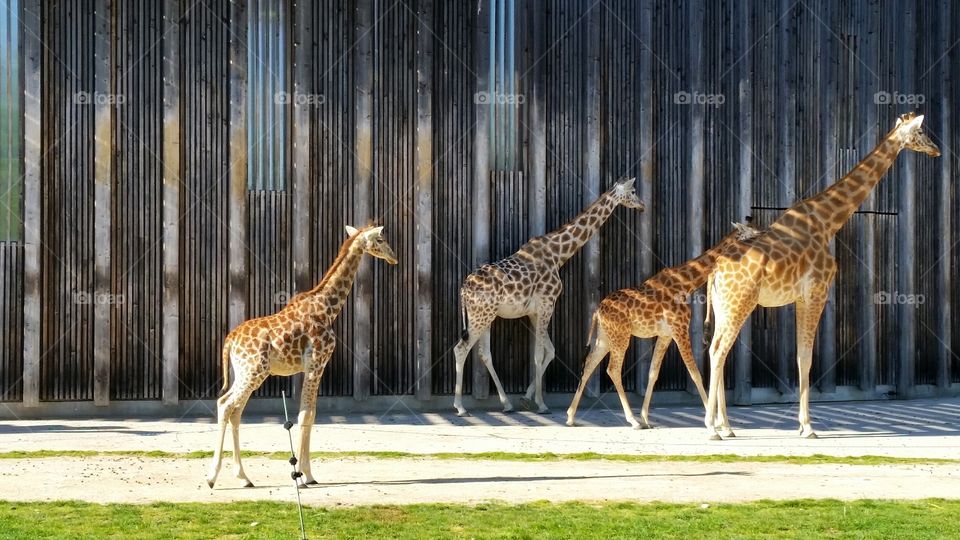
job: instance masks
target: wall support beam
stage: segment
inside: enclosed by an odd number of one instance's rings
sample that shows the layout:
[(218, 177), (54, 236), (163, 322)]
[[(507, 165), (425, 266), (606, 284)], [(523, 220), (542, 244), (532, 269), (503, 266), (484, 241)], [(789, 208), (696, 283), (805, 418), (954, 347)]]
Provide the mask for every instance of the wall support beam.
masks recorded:
[(40, 291), (42, 229), (41, 199), (42, 179), (42, 132), (41, 77), (43, 50), (41, 19), (41, 0), (23, 0), (21, 12), (23, 73), (24, 182), (23, 187), (24, 280), (23, 365), (23, 404), (27, 407), (39, 406), (40, 356), (41, 352)]
[[(230, 77), (229, 182), (228, 200), (229, 224), (228, 257), (229, 262), (228, 325), (232, 330), (247, 318), (248, 283), (247, 262), (247, 193), (248, 159), (247, 118), (246, 111), (248, 78), (247, 67), (247, 13), (245, 2), (232, 2), (230, 9)], [(223, 377), (229, 376), (224, 372)]]
[[(646, 120), (652, 117), (654, 111), (653, 92), (653, 68), (654, 58), (652, 50), (647, 44), (652, 43), (653, 7), (651, 3), (643, 3), (640, 9), (640, 24), (638, 30), (639, 42), (639, 80), (636, 86), (639, 90), (636, 125), (639, 125), (639, 173), (635, 186), (637, 193), (648, 209), (640, 215), (639, 247), (639, 274), (643, 280), (653, 274), (655, 249), (653, 235), (655, 201), (653, 201), (655, 153), (653, 146), (656, 142), (654, 138), (653, 123)], [(649, 356), (639, 358), (635, 372), (637, 393), (641, 394), (645, 392), (648, 374)]]
[(311, 195), (312, 191), (310, 163), (311, 127), (311, 108), (315, 100), (299, 98), (297, 96), (312, 96), (316, 91), (312, 86), (314, 62), (312, 56), (313, 29), (311, 28), (313, 3), (308, 0), (294, 0), (293, 5), (293, 15), (291, 19), (293, 28), (293, 62), (292, 77), (293, 83), (291, 135), (292, 148), (291, 152), (292, 204), (293, 208), (292, 223), (292, 243), (293, 287), (298, 292), (311, 288), (310, 250), (313, 243), (313, 228), (311, 224)]
[(414, 161), (416, 182), (414, 195), (416, 212), (415, 237), (415, 261), (417, 274), (415, 288), (416, 315), (415, 320), (415, 394), (419, 400), (429, 400), (432, 394), (432, 251), (433, 225), (433, 156), (432, 152), (433, 136), (432, 124), (433, 44), (433, 0), (420, 0), (417, 4), (416, 59), (417, 83), (417, 124)]
[[(700, 255), (704, 250), (705, 219), (704, 214), (705, 202), (705, 143), (704, 139), (705, 105), (691, 104), (687, 106), (689, 113), (689, 147), (687, 169), (688, 187), (687, 239), (688, 245), (687, 258), (691, 259)], [(696, 0), (686, 3), (688, 11), (688, 27), (690, 31), (689, 68), (688, 92), (705, 93), (702, 79), (704, 20), (704, 5), (702, 0)], [(703, 339), (704, 304), (697, 302), (691, 302), (692, 320), (690, 327), (690, 336), (696, 350), (700, 350)], [(698, 396), (698, 391), (691, 378), (687, 377), (687, 391)], [(705, 360), (702, 355), (695, 355), (699, 371), (704, 374)]]
[[(602, 33), (600, 13), (605, 10), (602, 5), (594, 4), (584, 18), (586, 43), (585, 60), (585, 116), (586, 144), (584, 150), (585, 179), (583, 208), (587, 207), (603, 193), (600, 176), (600, 125), (601, 119), (600, 82), (600, 61)], [(583, 324), (583, 336), (587, 335), (592, 315), (600, 299), (601, 230), (584, 245), (585, 270), (584, 274), (587, 306), (579, 306), (583, 311), (579, 314)], [(588, 381), (586, 392), (588, 396), (595, 397), (600, 395), (600, 370), (596, 370)]]
[[(110, 338), (111, 312), (114, 304), (108, 300), (112, 292), (111, 269), (111, 236), (113, 168), (113, 147), (112, 142), (113, 114), (112, 100), (93, 100), (95, 137), (94, 144), (94, 284), (93, 305), (94, 403), (99, 406), (109, 405), (111, 348)], [(96, 15), (94, 19), (94, 96), (110, 96), (114, 90), (112, 79), (112, 8), (110, 0), (96, 0), (93, 8)]]
[[(916, 294), (916, 223), (917, 219), (916, 204), (916, 152), (904, 151), (895, 163), (900, 181), (898, 199), (900, 204), (899, 223), (897, 228), (898, 292), (905, 294)], [(898, 398), (909, 398), (913, 394), (915, 379), (917, 310), (908, 305), (896, 305), (896, 312), (899, 335), (899, 363), (896, 381)], [(916, 31), (916, 5), (905, 0), (899, 0), (898, 12), (900, 19), (900, 27), (903, 31), (900, 35), (902, 55), (897, 71), (899, 86), (906, 93), (914, 93), (916, 48), (914, 36)]]
[[(491, 212), (490, 193), (489, 139), (490, 135), (490, 106), (486, 104), (473, 104), (476, 108), (476, 128), (473, 141), (473, 201), (474, 205), (473, 228), (473, 268), (489, 261), (490, 227)], [(478, 0), (478, 9), (473, 12), (474, 22), (474, 70), (477, 74), (476, 92), (492, 92), (490, 85), (491, 60), (489, 46), (490, 20), (495, 14), (491, 7), (491, 0)], [(474, 348), (473, 357), (473, 396), (477, 399), (486, 399), (489, 394), (489, 377)]]
[(162, 399), (164, 404), (175, 405), (179, 402), (179, 225), (180, 214), (179, 201), (181, 180), (180, 173), (180, 98), (179, 61), (180, 57), (179, 32), (181, 5), (180, 0), (163, 0), (163, 57), (162, 61), (163, 85), (163, 131), (162, 135), (163, 183), (163, 260), (162, 353)]
[[(941, 156), (939, 186), (941, 204), (937, 227), (940, 237), (940, 250), (941, 256), (938, 261), (937, 278), (937, 289), (947, 298), (952, 289), (951, 260), (950, 254), (953, 246), (951, 222), (952, 185), (953, 181), (952, 168), (953, 160)], [(950, 300), (938, 303), (939, 311), (937, 331), (939, 343), (936, 383), (941, 390), (950, 389), (952, 376), (951, 365), (953, 356), (951, 328), (952, 314)], [(951, 69), (942, 69), (940, 81), (940, 106), (939, 137), (941, 141), (952, 141), (951, 124), (951, 101), (948, 97), (952, 89)], [(938, 27), (941, 50), (947, 51), (952, 45), (950, 20), (952, 1), (940, 1), (939, 6)], [(941, 148), (947, 145), (940, 144)]]
[[(372, 93), (373, 89), (373, 40), (371, 34), (373, 30), (373, 2), (369, 0), (358, 0), (355, 4), (355, 33), (357, 40), (353, 51), (355, 66), (355, 171), (355, 224), (365, 224), (370, 220), (373, 173), (372, 137), (373, 131)], [(372, 333), (371, 312), (373, 300), (371, 260), (364, 260), (360, 265), (354, 288), (354, 342), (351, 349), (354, 362), (353, 393), (355, 400), (362, 401), (369, 397), (371, 390), (371, 353)]]
[[(738, 161), (738, 197), (736, 221), (744, 220), (747, 215), (751, 215), (753, 198), (752, 186), (753, 164), (753, 96), (751, 75), (753, 40), (751, 28), (751, 7), (745, 3), (733, 3), (735, 24), (738, 29), (736, 47), (737, 53), (743, 55), (736, 67), (738, 111), (738, 135), (740, 139)], [(753, 363), (752, 342), (752, 318), (746, 319), (733, 350), (735, 361), (735, 382), (732, 399), (735, 405), (748, 405), (752, 403), (752, 367)]]

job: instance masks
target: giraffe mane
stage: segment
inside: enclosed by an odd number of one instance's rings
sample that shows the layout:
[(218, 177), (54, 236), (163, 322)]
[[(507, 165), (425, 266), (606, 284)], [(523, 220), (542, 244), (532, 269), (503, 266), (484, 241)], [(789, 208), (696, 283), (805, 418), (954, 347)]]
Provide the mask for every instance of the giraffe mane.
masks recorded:
[(358, 229), (356, 233), (345, 240), (333, 262), (324, 274), (320, 282), (312, 288), (293, 297), (287, 306), (292, 305), (305, 298), (322, 290), (342, 264), (354, 242), (365, 232), (375, 226), (371, 224)]

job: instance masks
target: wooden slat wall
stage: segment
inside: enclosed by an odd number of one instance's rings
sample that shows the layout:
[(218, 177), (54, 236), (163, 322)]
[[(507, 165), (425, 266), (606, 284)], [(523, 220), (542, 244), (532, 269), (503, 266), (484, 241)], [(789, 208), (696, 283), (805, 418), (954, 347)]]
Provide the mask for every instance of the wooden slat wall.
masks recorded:
[[(472, 141), (475, 130), (484, 128), (476, 124), (473, 86), (474, 76), (471, 64), (473, 39), (471, 24), (472, 7), (469, 3), (436, 1), (434, 17), (435, 27), (433, 109), (434, 156), (433, 269), (433, 354), (432, 389), (435, 394), (452, 394), (454, 390), (455, 372), (453, 348), (460, 339), (462, 327), (459, 299), (459, 287), (466, 275), (473, 270), (471, 234), (473, 217), (473, 178), (470, 168), (472, 161)], [(472, 377), (466, 376), (464, 380), (464, 394), (472, 393)], [(465, 365), (465, 373), (472, 373), (472, 354)]]
[[(349, 301), (336, 325), (339, 344), (320, 388), (323, 396), (374, 395), (411, 394), (417, 387), (416, 226), (432, 229), (430, 390), (437, 395), (453, 392), (453, 348), (460, 334), (459, 284), (476, 265), (511, 253), (532, 234), (551, 230), (574, 216), (617, 178), (636, 175), (649, 212), (616, 211), (600, 233), (599, 278), (589, 284), (586, 249), (561, 271), (565, 287), (550, 329), (558, 353), (545, 378), (547, 392), (574, 391), (582, 366), (590, 299), (633, 284), (710, 246), (743, 217), (746, 198), (759, 226), (767, 225), (799, 197), (808, 196), (836, 179), (870, 151), (900, 113), (917, 108), (945, 152), (940, 159), (904, 155), (834, 242), (840, 275), (818, 336), (811, 381), (823, 392), (847, 385), (874, 392), (876, 385), (940, 385), (960, 379), (960, 321), (950, 310), (960, 299), (951, 278), (960, 272), (960, 248), (952, 231), (960, 216), (952, 175), (960, 163), (952, 149), (959, 127), (952, 113), (958, 95), (960, 10), (948, 0), (920, 4), (902, 16), (870, 0), (791, 2), (517, 1), (517, 86), (528, 101), (519, 108), (519, 170), (478, 175), (484, 111), (473, 102), (484, 54), (474, 31), (489, 14), (488, 4), (376, 0), (312, 2), (288, 28), (310, 70), (286, 69), (312, 101), (300, 139), (306, 171), (296, 177), (302, 200), (285, 191), (250, 191), (231, 215), (230, 96), (230, 1), (182, 4), (179, 44), (180, 245), (162, 246), (162, 65), (160, 6), (143, 0), (111, 4), (110, 25), (98, 24), (90, 2), (59, 0), (41, 8), (42, 139), (40, 256), (40, 399), (94, 400), (94, 316), (95, 268), (104, 264), (96, 243), (94, 122), (106, 112), (74, 98), (106, 85), (127, 101), (112, 109), (115, 153), (96, 159), (112, 169), (111, 290), (125, 301), (111, 307), (110, 399), (160, 399), (164, 249), (178, 249), (180, 397), (213, 398), (220, 391), (220, 345), (229, 328), (229, 223), (245, 223), (247, 281), (234, 319), (274, 312), (287, 294), (320, 280), (344, 239), (343, 225), (380, 220), (401, 261), (397, 267), (370, 260), (363, 298)], [(794, 316), (790, 309), (758, 309), (745, 347), (752, 363), (739, 371), (728, 361), (727, 384), (791, 393), (796, 380)], [(417, 10), (430, 9), (432, 64), (430, 87), (434, 205), (430, 223), (419, 223), (415, 212), (418, 103)], [(0, 340), (5, 400), (20, 400), (18, 382), (23, 262), (16, 247), (4, 247), (0, 317), (13, 316)], [(511, 321), (494, 325), (494, 362), (508, 391), (521, 392), (529, 381), (527, 322)], [(95, 75), (95, 28), (110, 28), (113, 68), (107, 80)], [(657, 384), (660, 390), (688, 390), (686, 373), (672, 347)], [(632, 346), (625, 372), (628, 389), (642, 383), (651, 348), (648, 342)], [(723, 103), (701, 109), (675, 102), (678, 92), (723, 96)], [(923, 95), (921, 105), (877, 104), (875, 93)], [(921, 305), (877, 304), (878, 293), (924, 296)], [(258, 396), (297, 391), (296, 380), (270, 381)], [(588, 187), (595, 177), (590, 132), (599, 125), (599, 188)], [(358, 154), (373, 157), (369, 185), (358, 176)], [(915, 343), (901, 344), (902, 324), (915, 328)], [(355, 359), (369, 356), (370, 371), (354, 372)], [(369, 20), (358, 21), (357, 6), (370, 4)], [(293, 185), (278, 173), (273, 189)], [(741, 137), (748, 130), (750, 154), (744, 155)], [(917, 27), (915, 34), (901, 31), (904, 20)], [(906, 226), (917, 232), (906, 247)], [(601, 392), (611, 388), (601, 373)], [(290, 47), (284, 68), (295, 61)]]
[(145, 1), (116, 3), (114, 68), (115, 92), (123, 102), (115, 108), (113, 129), (114, 163), (114, 189), (112, 212), (112, 294), (110, 399), (157, 399), (161, 398), (162, 322), (163, 201), (162, 120), (162, 47), (153, 47), (145, 51), (143, 45), (157, 42), (162, 37), (162, 3)]
[[(344, 53), (355, 43), (354, 26), (355, 12), (348, 0), (313, 3), (311, 56), (313, 60), (312, 92), (323, 98), (323, 105), (311, 108), (310, 182), (312, 186), (311, 249), (312, 283), (318, 282), (334, 259), (346, 235), (343, 225), (363, 226), (356, 219), (355, 209), (354, 155), (351, 150), (354, 146), (354, 70), (350, 55)], [(321, 382), (320, 396), (347, 396), (353, 393), (353, 357), (352, 353), (355, 291), (334, 326), (337, 336), (337, 346)]]
[[(491, 238), (491, 260), (497, 260), (508, 256), (517, 251), (530, 237), (527, 200), (528, 193), (526, 180), (520, 172), (494, 171), (491, 175), (491, 226), (494, 233)], [(491, 327), (491, 352), (493, 356), (494, 366), (506, 393), (524, 392), (529, 381), (528, 374), (531, 358), (532, 328), (528, 318), (508, 320), (498, 318)], [(497, 395), (491, 379), (490, 394)]]
[(94, 132), (94, 14), (88, 3), (75, 0), (45, 3), (43, 12), (44, 74), (43, 132), (42, 243), (46, 246), (41, 251), (41, 313), (40, 400), (45, 401), (89, 400), (93, 398), (94, 226)]
[(15, 242), (0, 242), (0, 330), (0, 392), (0, 402), (12, 402), (21, 401), (23, 397), (22, 375), (23, 371), (23, 246)]
[(185, 13), (181, 33), (181, 163), (183, 174), (180, 206), (183, 210), (180, 234), (180, 355), (180, 399), (212, 398), (219, 394), (221, 383), (220, 354), (223, 340), (228, 330), (228, 243), (229, 231), (228, 196), (230, 168), (229, 143), (229, 2), (222, 0), (195, 6)]
[(373, 17), (377, 22), (372, 31), (373, 62), (373, 170), (371, 216), (384, 226), (387, 237), (398, 258), (399, 264), (393, 267), (379, 260), (369, 261), (373, 270), (373, 284), (371, 360), (371, 395), (412, 394), (415, 388), (414, 329), (415, 314), (413, 284), (416, 279), (414, 252), (414, 195), (415, 180), (413, 159), (415, 146), (417, 81), (414, 68), (415, 36), (417, 26), (415, 2), (408, 0), (394, 1), (374, 0)]

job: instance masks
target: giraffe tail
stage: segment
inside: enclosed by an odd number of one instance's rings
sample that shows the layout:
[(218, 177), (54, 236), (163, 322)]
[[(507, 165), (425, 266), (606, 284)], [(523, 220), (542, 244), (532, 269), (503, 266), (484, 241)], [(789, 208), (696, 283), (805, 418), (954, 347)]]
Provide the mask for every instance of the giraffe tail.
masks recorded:
[(223, 385), (220, 393), (223, 394), (227, 392), (229, 385), (229, 365), (232, 346), (232, 341), (228, 335), (222, 349), (221, 359), (223, 378)]
[(712, 310), (712, 297), (713, 277), (711, 273), (708, 277), (706, 286), (705, 317), (703, 331), (703, 344), (709, 346), (712, 340), (713, 331)]
[(591, 323), (588, 332), (588, 336), (586, 345), (586, 349), (589, 351), (590, 348), (593, 343), (593, 339), (598, 319), (599, 309), (594, 312), (594, 313), (591, 319)]
[(462, 341), (466, 342), (469, 340), (468, 319), (466, 310), (461, 301), (461, 308), (462, 326), (461, 337)]

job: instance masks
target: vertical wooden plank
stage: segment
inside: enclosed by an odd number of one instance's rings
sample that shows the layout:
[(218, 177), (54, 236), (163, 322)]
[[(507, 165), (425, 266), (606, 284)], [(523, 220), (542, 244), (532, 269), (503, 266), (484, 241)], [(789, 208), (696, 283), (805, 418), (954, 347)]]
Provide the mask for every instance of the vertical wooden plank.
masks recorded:
[(231, 2), (230, 7), (230, 62), (229, 75), (230, 79), (229, 174), (228, 204), (229, 224), (228, 254), (229, 280), (228, 307), (228, 327), (233, 328), (242, 323), (247, 316), (248, 286), (246, 237), (248, 228), (247, 207), (248, 143), (247, 138), (247, 86), (248, 82), (247, 63), (247, 12), (245, 2)]
[[(951, 260), (950, 254), (953, 246), (951, 220), (952, 182), (952, 158), (949, 151), (944, 151), (944, 156), (940, 158), (939, 198), (941, 202), (937, 228), (940, 240), (940, 255), (938, 259), (937, 282), (937, 289), (948, 298), (949, 293), (952, 289), (952, 277), (950, 272)], [(952, 340), (952, 313), (951, 304), (948, 300), (939, 304), (939, 312), (937, 332), (939, 337), (937, 376), (937, 385), (941, 391), (951, 388), (951, 365), (953, 356), (950, 344)], [(951, 69), (945, 66), (940, 70), (940, 103), (939, 140), (946, 142), (945, 146), (952, 141), (951, 102), (947, 97), (951, 95)], [(942, 0), (939, 4), (939, 13), (938, 20), (940, 51), (948, 51), (952, 46), (950, 40), (951, 0)]]
[(293, 288), (302, 292), (310, 287), (310, 249), (312, 243), (311, 210), (312, 177), (310, 167), (311, 123), (311, 107), (327, 105), (322, 98), (315, 94), (319, 91), (312, 86), (314, 61), (312, 55), (313, 27), (312, 2), (305, 0), (295, 0), (293, 4), (293, 76), (293, 107), (291, 127), (292, 135), (291, 165), (292, 171), (292, 252)]
[[(796, 34), (792, 16), (786, 15), (777, 22), (779, 32), (777, 49), (779, 53), (779, 84), (777, 100), (779, 112), (775, 118), (780, 138), (778, 171), (779, 185), (779, 204), (786, 207), (792, 205), (797, 201), (796, 184), (796, 90), (795, 66)], [(776, 314), (778, 322), (777, 372), (778, 390), (783, 394), (789, 394), (794, 391), (790, 384), (791, 372), (796, 371), (796, 330), (793, 306), (785, 309), (778, 309)], [(782, 0), (778, 13), (792, 12), (794, 3), (787, 0)]]
[[(753, 163), (753, 82), (751, 78), (753, 58), (753, 40), (751, 20), (751, 7), (749, 3), (741, 2), (734, 4), (738, 34), (736, 41), (736, 58), (740, 60), (736, 68), (737, 79), (738, 127), (739, 131), (738, 184), (737, 220), (741, 220), (750, 215), (753, 197), (752, 189)], [(746, 320), (741, 330), (735, 349), (735, 385), (733, 395), (733, 402), (738, 405), (748, 405), (752, 403), (752, 376), (753, 356), (751, 351), (752, 345), (752, 316)]]
[(418, 20), (416, 35), (417, 119), (414, 165), (416, 178), (415, 191), (415, 248), (416, 286), (415, 354), (416, 398), (422, 400), (430, 399), (432, 392), (431, 365), (432, 335), (432, 280), (433, 166), (432, 146), (433, 142), (432, 90), (433, 80), (433, 0), (420, 0), (417, 4)]
[[(475, 101), (476, 121), (473, 143), (473, 199), (474, 205), (473, 228), (473, 268), (489, 261), (490, 211), (490, 188), (489, 143), (491, 119), (490, 105)], [(491, 65), (489, 42), (490, 18), (494, 15), (489, 0), (478, 0), (478, 9), (473, 13), (474, 27), (474, 70), (477, 74), (476, 81), (476, 93), (487, 92), (492, 95), (492, 91), (489, 86)], [(474, 351), (473, 372), (473, 396), (477, 399), (485, 399), (489, 393), (489, 378), (485, 368)]]
[(23, 0), (21, 12), (22, 38), (23, 82), (24, 178), (23, 186), (24, 258), (23, 311), (23, 405), (30, 407), (39, 405), (40, 353), (40, 278), (41, 256), (41, 172), (42, 168), (41, 141), (41, 82), (42, 32), (40, 16), (41, 0)]
[[(916, 152), (904, 151), (896, 162), (899, 182), (898, 199), (900, 203), (899, 224), (897, 228), (898, 292), (902, 294), (916, 294), (916, 178)], [(910, 305), (898, 305), (896, 311), (899, 330), (899, 341), (897, 383), (897, 398), (909, 398), (913, 394), (916, 357), (916, 330), (917, 310)], [(916, 51), (916, 5), (906, 0), (899, 0), (898, 12), (900, 33), (898, 38), (897, 85), (901, 93), (913, 93), (915, 88), (914, 82)]]
[[(355, 33), (357, 40), (354, 48), (355, 76), (355, 193), (354, 218), (357, 225), (366, 224), (370, 217), (371, 186), (373, 171), (372, 132), (373, 118), (372, 103), (373, 77), (372, 38), (373, 26), (372, 0), (358, 0), (355, 5)], [(372, 270), (369, 259), (361, 263), (354, 287), (354, 342), (351, 346), (354, 360), (353, 394), (355, 400), (364, 400), (370, 395), (371, 379), (370, 355), (372, 334), (371, 316), (372, 294)]]
[[(653, 53), (650, 46), (653, 34), (653, 2), (644, 2), (640, 7), (640, 24), (638, 30), (639, 42), (639, 72), (637, 108), (638, 119), (634, 122), (639, 128), (639, 176), (635, 185), (639, 197), (647, 206), (647, 210), (640, 215), (639, 249), (640, 275), (645, 278), (653, 273), (653, 233), (655, 209), (653, 198), (655, 159), (657, 155), (653, 131), (654, 121), (653, 80)], [(638, 362), (635, 371), (637, 393), (643, 393), (646, 387), (647, 370), (640, 368), (642, 362)]]
[(112, 72), (112, 8), (110, 0), (96, 0), (93, 8), (95, 12), (94, 75), (93, 99), (94, 111), (94, 167), (95, 171), (94, 204), (94, 289), (93, 303), (94, 321), (93, 335), (94, 371), (94, 403), (99, 406), (109, 405), (110, 371), (110, 314), (113, 307), (112, 303), (106, 300), (112, 292), (110, 271), (111, 255), (111, 204), (113, 152), (111, 132), (113, 108), (111, 99), (96, 99), (97, 96), (105, 97), (113, 95)]
[[(530, 33), (524, 38), (530, 41), (526, 49), (529, 53), (527, 61), (528, 68), (527, 77), (529, 81), (528, 87), (527, 105), (529, 140), (529, 153), (526, 172), (529, 178), (527, 200), (528, 231), (531, 237), (543, 235), (546, 231), (546, 120), (545, 83), (541, 63), (547, 60), (537, 61), (543, 56), (545, 36), (544, 32), (545, 4), (524, 2), (526, 16), (530, 22)], [(536, 375), (534, 360), (535, 339), (530, 339), (530, 362), (528, 371), (531, 382)]]
[(163, 95), (162, 157), (163, 161), (163, 263), (162, 352), (162, 400), (164, 404), (175, 405), (179, 399), (179, 244), (180, 144), (180, 115), (179, 24), (181, 4), (179, 0), (165, 0), (163, 8), (163, 61), (162, 65)]
[[(600, 60), (602, 34), (600, 11), (605, 8), (597, 4), (592, 4), (585, 15), (584, 26), (584, 35), (586, 42), (584, 73), (585, 77), (584, 107), (586, 127), (584, 150), (585, 175), (582, 208), (588, 207), (602, 192), (600, 174)], [(596, 234), (584, 245), (585, 271), (583, 276), (586, 304), (585, 309), (581, 305), (582, 335), (586, 337), (590, 323), (590, 318), (600, 299), (600, 251), (601, 243), (600, 234)], [(586, 390), (588, 396), (598, 396), (600, 391), (600, 369), (590, 377)]]
[[(818, 24), (819, 57), (818, 86), (822, 95), (817, 102), (819, 123), (820, 167), (821, 184), (813, 189), (818, 190), (831, 183), (841, 175), (846, 172), (838, 160), (839, 156), (836, 123), (839, 112), (837, 105), (838, 52), (845, 46), (838, 42), (831, 25), (839, 25), (836, 3), (828, 0), (818, 4), (819, 16), (826, 21), (826, 26)], [(820, 389), (825, 392), (834, 391), (836, 384), (837, 357), (836, 352), (836, 286), (830, 290), (822, 319), (820, 323), (819, 345), (820, 355)], [(830, 248), (833, 254), (835, 240), (831, 239)], [(868, 55), (871, 51), (861, 51), (860, 54)]]
[[(704, 217), (705, 197), (705, 147), (704, 136), (705, 106), (692, 102), (687, 105), (689, 144), (687, 169), (689, 192), (687, 200), (687, 213), (688, 219), (686, 224), (687, 258), (695, 258), (704, 251), (705, 221)], [(692, 94), (704, 94), (703, 80), (704, 14), (704, 4), (702, 0), (695, 0), (687, 3), (687, 27), (691, 30), (687, 60), (688, 64), (688, 91)], [(692, 342), (696, 344), (702, 343), (703, 337), (704, 304), (693, 301), (691, 306), (693, 323), (690, 328)], [(698, 395), (697, 389), (691, 378), (686, 377), (686, 387), (688, 392)], [(704, 358), (700, 354), (696, 359), (700, 372), (704, 371)], [(723, 373), (715, 374), (711, 373), (711, 377), (722, 377)]]

